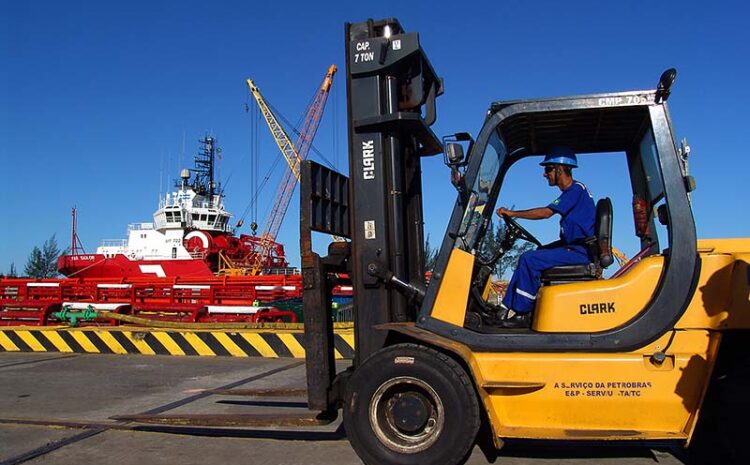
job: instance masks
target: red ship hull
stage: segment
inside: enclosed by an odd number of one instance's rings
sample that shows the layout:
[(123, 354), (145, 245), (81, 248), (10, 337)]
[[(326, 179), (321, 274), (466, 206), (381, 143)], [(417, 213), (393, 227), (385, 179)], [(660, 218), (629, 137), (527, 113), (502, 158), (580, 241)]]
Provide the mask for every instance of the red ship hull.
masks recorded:
[(205, 260), (191, 259), (132, 260), (121, 254), (109, 257), (99, 254), (82, 254), (80, 255), (63, 255), (58, 260), (58, 270), (67, 277), (82, 278), (131, 278), (142, 277), (149, 278), (182, 277), (186, 278), (215, 276)]

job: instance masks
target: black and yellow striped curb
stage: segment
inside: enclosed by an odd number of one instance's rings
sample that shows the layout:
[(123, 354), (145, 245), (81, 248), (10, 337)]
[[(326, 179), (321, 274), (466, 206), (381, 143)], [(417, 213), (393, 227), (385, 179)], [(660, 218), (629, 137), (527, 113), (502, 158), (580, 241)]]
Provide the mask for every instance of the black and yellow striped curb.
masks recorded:
[[(149, 328), (52, 328), (30, 327), (5, 327), (0, 330), (0, 352), (45, 352), (78, 353), (129, 354), (189, 356), (215, 356), (293, 358), (305, 357), (304, 342), (304, 333), (300, 331), (240, 330), (165, 330)], [(352, 329), (336, 329), (335, 334), (335, 355), (337, 359), (353, 357), (354, 338)]]

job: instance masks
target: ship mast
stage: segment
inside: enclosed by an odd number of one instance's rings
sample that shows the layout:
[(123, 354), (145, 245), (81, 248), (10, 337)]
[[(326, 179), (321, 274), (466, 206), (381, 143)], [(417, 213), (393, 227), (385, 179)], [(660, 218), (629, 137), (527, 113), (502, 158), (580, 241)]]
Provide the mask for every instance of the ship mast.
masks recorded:
[(193, 190), (198, 194), (208, 197), (208, 201), (213, 207), (214, 197), (219, 190), (214, 177), (215, 160), (216, 154), (221, 151), (216, 146), (216, 139), (210, 136), (207, 136), (199, 141), (201, 144), (201, 149), (195, 157), (195, 167), (189, 170), (196, 174), (192, 186)]
[(72, 224), (71, 247), (71, 255), (78, 255), (85, 254), (85, 251), (79, 238), (77, 232), (77, 208), (73, 206), (72, 211)]

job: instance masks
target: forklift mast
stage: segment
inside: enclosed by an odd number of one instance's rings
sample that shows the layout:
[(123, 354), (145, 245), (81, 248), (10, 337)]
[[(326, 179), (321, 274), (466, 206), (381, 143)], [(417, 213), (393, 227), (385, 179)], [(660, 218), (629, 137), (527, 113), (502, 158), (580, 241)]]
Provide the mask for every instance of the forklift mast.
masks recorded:
[[(340, 395), (333, 384), (335, 375), (333, 338), (330, 304), (334, 273), (349, 273), (352, 281), (355, 337), (354, 368), (385, 345), (386, 333), (375, 328), (381, 324), (415, 320), (425, 289), (421, 157), (442, 153), (442, 144), (430, 128), (436, 119), (435, 100), (442, 92), (442, 84), (420, 46), (418, 33), (405, 33), (396, 19), (386, 19), (345, 25), (348, 117), (349, 178), (310, 161), (303, 162), (301, 173), (301, 248), (304, 289), (303, 312), (305, 321), (309, 408), (329, 409)], [(327, 257), (322, 258), (312, 251), (311, 230), (350, 238), (351, 242), (335, 242), (330, 244)]]
[(420, 288), (424, 288), (424, 252), (421, 165), (420, 157), (443, 152), (440, 142), (429, 127), (436, 119), (435, 100), (440, 91), (440, 81), (420, 47), (418, 33), (405, 34), (397, 20), (370, 21), (346, 25), (347, 49), (346, 57), (351, 214), (352, 236), (352, 271), (357, 343), (355, 365), (384, 345), (384, 334), (373, 329), (382, 323), (414, 321), (419, 298), (408, 299), (409, 292), (402, 286), (386, 285), (384, 281), (409, 283)]

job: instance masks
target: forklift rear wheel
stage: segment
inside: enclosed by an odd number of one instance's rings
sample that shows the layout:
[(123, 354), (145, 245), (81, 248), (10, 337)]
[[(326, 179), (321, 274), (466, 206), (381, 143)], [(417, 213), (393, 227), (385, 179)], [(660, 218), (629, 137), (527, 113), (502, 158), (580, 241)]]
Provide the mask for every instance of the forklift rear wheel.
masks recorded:
[(391, 464), (450, 465), (462, 463), (467, 457), (475, 440), (480, 424), (479, 406), (471, 380), (463, 368), (451, 357), (430, 348), (413, 344), (400, 344), (381, 349), (356, 369), (348, 383), (344, 413), (344, 425), (352, 446), (365, 463), (371, 465), (387, 463)]

